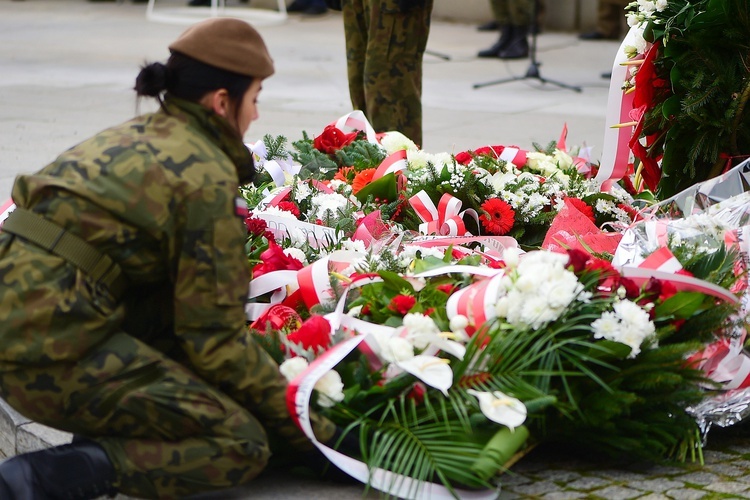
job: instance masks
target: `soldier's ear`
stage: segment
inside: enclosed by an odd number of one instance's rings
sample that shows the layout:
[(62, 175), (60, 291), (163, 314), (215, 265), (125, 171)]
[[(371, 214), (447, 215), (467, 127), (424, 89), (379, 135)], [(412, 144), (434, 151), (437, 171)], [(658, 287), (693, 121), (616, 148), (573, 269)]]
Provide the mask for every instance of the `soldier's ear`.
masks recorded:
[(201, 101), (203, 105), (212, 110), (217, 114), (225, 118), (229, 118), (230, 108), (230, 101), (228, 91), (225, 89), (218, 89), (207, 94)]

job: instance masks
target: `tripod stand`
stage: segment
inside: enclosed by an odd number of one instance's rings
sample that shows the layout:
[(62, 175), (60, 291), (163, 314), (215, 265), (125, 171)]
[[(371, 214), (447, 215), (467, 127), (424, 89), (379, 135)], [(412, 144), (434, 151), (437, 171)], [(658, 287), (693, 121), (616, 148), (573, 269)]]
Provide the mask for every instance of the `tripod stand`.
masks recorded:
[(540, 64), (537, 60), (536, 56), (537, 50), (537, 36), (539, 31), (538, 22), (539, 0), (534, 0), (533, 7), (533, 12), (531, 24), (531, 41), (529, 49), (530, 63), (524, 76), (516, 76), (472, 85), (474, 89), (510, 82), (532, 79), (538, 80), (543, 84), (551, 84), (578, 92), (582, 92), (581, 87), (567, 84), (558, 81), (547, 79), (542, 77), (539, 70)]

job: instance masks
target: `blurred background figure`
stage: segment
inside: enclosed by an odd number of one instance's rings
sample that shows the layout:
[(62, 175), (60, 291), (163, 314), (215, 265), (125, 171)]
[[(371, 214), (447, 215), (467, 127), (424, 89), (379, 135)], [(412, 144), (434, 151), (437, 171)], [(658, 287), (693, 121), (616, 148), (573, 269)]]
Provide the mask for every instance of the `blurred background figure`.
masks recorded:
[(292, 13), (300, 13), (306, 15), (321, 15), (327, 13), (328, 9), (325, 0), (294, 0), (287, 8), (287, 12)]
[(347, 71), (350, 97), (353, 109), (363, 111), (377, 133), (398, 130), (418, 145), (422, 145), (422, 62), (429, 34), (433, 0), (342, 0), (342, 5), (347, 61)]
[(598, 0), (597, 22), (595, 31), (579, 34), (580, 40), (617, 40), (621, 38), (625, 15), (624, 8), (631, 2), (628, 0)]
[(515, 59), (528, 57), (529, 50), (528, 37), (534, 12), (534, 0), (491, 0), (491, 5), (495, 19), (501, 32), (498, 41), (490, 47), (479, 52), (477, 57), (488, 58)]

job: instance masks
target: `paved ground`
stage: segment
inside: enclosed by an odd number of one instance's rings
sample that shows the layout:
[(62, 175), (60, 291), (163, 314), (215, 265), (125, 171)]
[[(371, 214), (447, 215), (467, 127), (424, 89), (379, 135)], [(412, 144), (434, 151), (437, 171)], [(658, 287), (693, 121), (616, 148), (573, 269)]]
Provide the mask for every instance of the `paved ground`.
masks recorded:
[[(105, 127), (126, 120), (138, 111), (153, 109), (146, 101), (137, 106), (131, 89), (140, 64), (146, 60), (164, 60), (167, 46), (185, 27), (146, 21), (144, 4), (63, 0), (27, 0), (0, 3), (0, 202), (8, 197), (14, 175), (39, 169), (61, 151)], [(608, 71), (619, 44), (612, 42), (580, 42), (573, 33), (542, 33), (538, 39), (542, 76), (584, 88), (581, 94), (532, 79), (475, 89), (472, 84), (525, 75), (529, 60), (508, 62), (476, 59), (476, 51), (493, 43), (496, 35), (476, 32), (474, 26), (435, 20), (425, 60), (424, 107), (424, 149), (431, 152), (457, 151), (489, 144), (513, 144), (528, 148), (535, 142), (544, 144), (557, 138), (566, 122), (570, 132), (568, 144), (593, 146), (594, 160), (601, 156), (608, 83), (600, 74)], [(500, 498), (563, 498), (644, 499), (750, 498), (750, 441), (739, 428), (731, 433), (711, 432), (705, 466), (658, 466), (628, 463), (626, 456), (618, 463), (574, 456), (575, 450), (537, 449), (516, 464), (506, 476)], [(259, 27), (277, 64), (277, 75), (265, 82), (260, 104), (261, 119), (253, 124), (245, 139), (253, 141), (268, 133), (295, 139), (305, 130), (313, 134), (349, 110), (341, 19), (336, 13), (317, 18), (293, 17), (282, 24)], [(338, 485), (277, 473), (267, 476), (240, 491), (208, 498), (313, 499), (361, 499), (363, 487)], [(68, 441), (69, 436), (51, 431), (12, 413), (0, 404), (0, 451), (7, 453)]]

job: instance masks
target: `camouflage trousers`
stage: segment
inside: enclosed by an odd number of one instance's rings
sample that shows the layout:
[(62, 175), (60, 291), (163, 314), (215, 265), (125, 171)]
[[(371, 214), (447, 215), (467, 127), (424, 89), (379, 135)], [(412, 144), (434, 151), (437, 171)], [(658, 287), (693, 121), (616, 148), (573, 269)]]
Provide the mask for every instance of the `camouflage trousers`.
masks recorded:
[(496, 20), (501, 25), (530, 26), (533, 13), (534, 0), (491, 0), (491, 7)]
[(418, 144), (422, 145), (422, 61), (428, 39), (433, 0), (417, 0), (410, 2), (403, 0), (343, 0), (342, 5), (346, 41), (347, 63), (350, 96), (353, 108), (363, 111), (377, 132), (398, 130)]
[[(123, 494), (146, 498), (172, 498), (239, 485), (255, 477), (265, 466), (270, 454), (267, 434), (259, 421), (236, 401), (202, 379), (179, 362), (131, 335), (114, 329), (125, 313), (121, 307), (110, 308), (106, 295), (93, 290), (84, 275), (62, 259), (33, 247), (2, 256), (8, 244), (7, 235), (0, 234), (0, 396), (23, 415), (45, 425), (94, 439), (104, 447), (116, 470), (116, 485)], [(246, 348), (262, 350), (256, 343)]]

